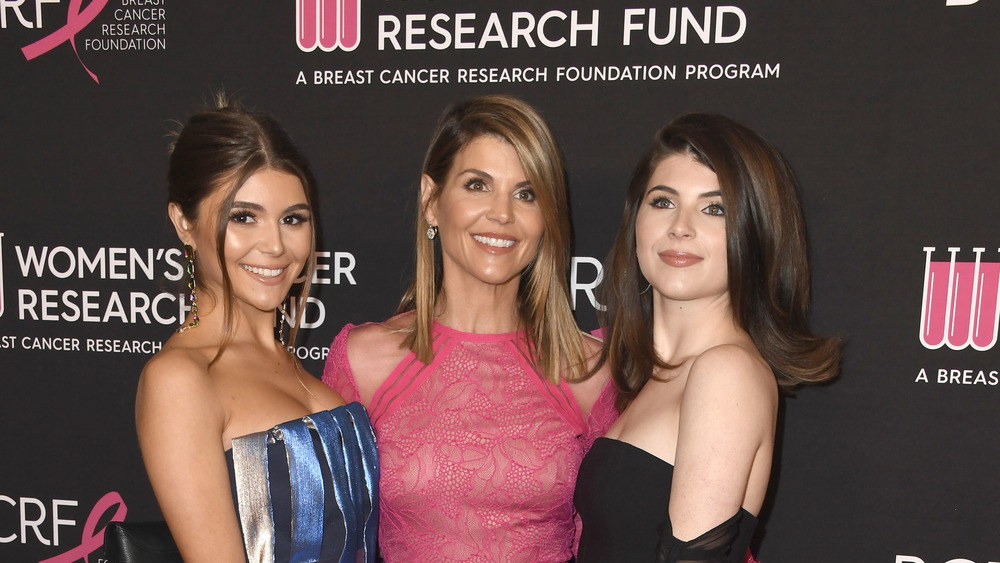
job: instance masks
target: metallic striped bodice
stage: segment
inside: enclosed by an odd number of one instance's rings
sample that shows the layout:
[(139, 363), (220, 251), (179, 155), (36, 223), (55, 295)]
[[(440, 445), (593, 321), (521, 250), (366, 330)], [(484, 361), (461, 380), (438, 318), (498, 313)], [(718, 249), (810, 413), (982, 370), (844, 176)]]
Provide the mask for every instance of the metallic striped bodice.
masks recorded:
[(374, 435), (365, 408), (357, 402), (277, 425), (269, 430), (234, 438), (229, 452), (231, 477), (248, 561), (335, 562), (374, 561), (378, 513), (379, 467)]

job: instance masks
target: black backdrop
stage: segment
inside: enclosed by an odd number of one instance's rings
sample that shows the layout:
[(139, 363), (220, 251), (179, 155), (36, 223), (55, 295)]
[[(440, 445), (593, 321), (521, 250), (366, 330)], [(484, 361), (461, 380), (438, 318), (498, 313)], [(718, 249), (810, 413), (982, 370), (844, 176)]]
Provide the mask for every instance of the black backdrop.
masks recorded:
[(548, 117), (565, 151), (571, 179), (577, 307), (581, 327), (594, 328), (594, 307), (586, 295), (614, 233), (630, 168), (657, 129), (679, 113), (704, 110), (727, 114), (757, 129), (785, 152), (800, 176), (812, 247), (815, 327), (849, 339), (841, 380), (783, 400), (779, 459), (757, 544), (765, 562), (982, 563), (999, 561), (998, 406), (1000, 358), (996, 351), (1000, 152), (997, 55), (1000, 6), (993, 0), (904, 0), (816, 2), (745, 0), (730, 6), (691, 0), (476, 2), (449, 0), (360, 0), (360, 21), (345, 13), (340, 40), (306, 51), (297, 44), (296, 9), (318, 0), (233, 0), (183, 3), (166, 0), (3, 0), (0, 36), (0, 418), (4, 439), (0, 464), (0, 561), (99, 561), (100, 532), (108, 520), (159, 518), (134, 437), (132, 402), (139, 369), (178, 322), (178, 245), (165, 217), (165, 153), (173, 120), (183, 121), (221, 88), (278, 117), (309, 156), (321, 186), (322, 270), (298, 350), (308, 370), (320, 374), (323, 350), (343, 324), (388, 317), (409, 277), (419, 164), (433, 124), (446, 103), (480, 93), (512, 93), (526, 98)]

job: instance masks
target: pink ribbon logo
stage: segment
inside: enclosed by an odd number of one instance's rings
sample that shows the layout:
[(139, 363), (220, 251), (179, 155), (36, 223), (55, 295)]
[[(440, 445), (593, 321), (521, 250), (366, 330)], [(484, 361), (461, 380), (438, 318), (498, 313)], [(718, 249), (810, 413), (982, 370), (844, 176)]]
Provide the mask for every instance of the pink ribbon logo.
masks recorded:
[(98, 77), (83, 62), (79, 54), (75, 41), (76, 34), (92, 22), (105, 7), (108, 0), (93, 0), (81, 12), (82, 0), (70, 0), (66, 25), (46, 37), (39, 40), (22, 48), (22, 52), (27, 60), (31, 60), (43, 54), (68, 41), (72, 47), (80, 63), (95, 82), (99, 83)]
[(113, 491), (106, 494), (97, 502), (86, 520), (82, 533), (81, 544), (59, 555), (41, 561), (38, 563), (73, 563), (81, 559), (89, 563), (89, 555), (99, 548), (103, 546), (105, 526), (96, 531), (97, 523), (108, 509), (117, 506), (116, 511), (109, 521), (114, 522), (124, 521), (128, 509), (119, 493)]

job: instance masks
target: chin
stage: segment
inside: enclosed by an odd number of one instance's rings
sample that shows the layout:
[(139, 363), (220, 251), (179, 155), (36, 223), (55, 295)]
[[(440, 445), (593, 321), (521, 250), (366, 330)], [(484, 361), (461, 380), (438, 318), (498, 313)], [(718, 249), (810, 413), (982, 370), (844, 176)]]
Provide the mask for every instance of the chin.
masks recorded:
[(503, 286), (512, 283), (519, 283), (520, 273), (519, 273), (512, 275), (495, 275), (486, 274), (479, 276), (479, 280), (485, 284), (493, 286)]
[(688, 287), (682, 287), (670, 286), (663, 288), (659, 288), (653, 285), (653, 290), (658, 297), (675, 301), (686, 301), (698, 298), (703, 296), (703, 293)]
[(287, 296), (287, 291), (279, 296), (258, 297), (249, 299), (238, 299), (253, 308), (263, 311), (272, 311), (281, 307)]

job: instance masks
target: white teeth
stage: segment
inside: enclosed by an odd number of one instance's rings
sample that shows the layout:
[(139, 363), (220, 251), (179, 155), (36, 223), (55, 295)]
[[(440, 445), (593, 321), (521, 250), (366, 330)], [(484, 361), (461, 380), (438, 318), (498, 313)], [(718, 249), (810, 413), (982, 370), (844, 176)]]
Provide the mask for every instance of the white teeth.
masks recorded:
[(478, 235), (473, 235), (473, 238), (479, 242), (493, 247), (506, 248), (513, 246), (516, 241), (482, 236)]
[(244, 269), (251, 273), (265, 277), (275, 277), (279, 275), (283, 272), (284, 268), (278, 269), (274, 269), (260, 268), (248, 265), (241, 265)]

